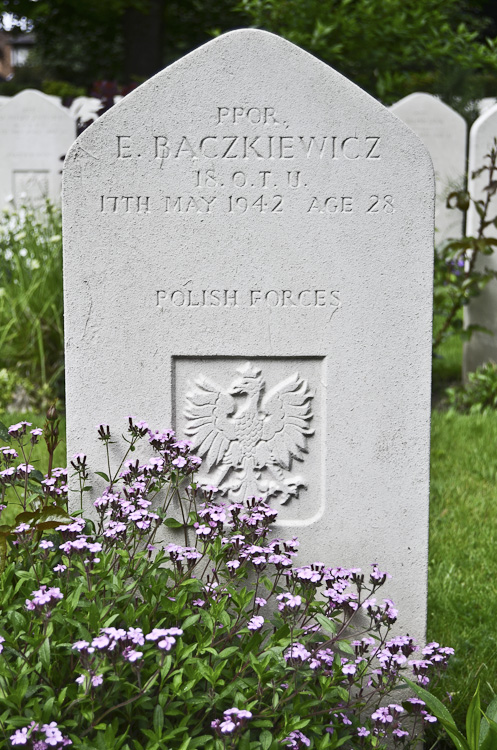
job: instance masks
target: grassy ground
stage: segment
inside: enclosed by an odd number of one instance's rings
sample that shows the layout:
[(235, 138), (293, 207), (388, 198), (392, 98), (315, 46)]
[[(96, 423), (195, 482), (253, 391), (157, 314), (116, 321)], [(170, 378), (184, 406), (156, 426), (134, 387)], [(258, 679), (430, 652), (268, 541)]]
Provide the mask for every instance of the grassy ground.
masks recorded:
[[(33, 427), (43, 427), (45, 421), (45, 417), (31, 412), (26, 413), (0, 413), (0, 422), (7, 427), (22, 420), (31, 422)], [(48, 462), (45, 443), (42, 439), (38, 444), (33, 447), (33, 451), (29, 460), (30, 464), (43, 473), (47, 471)], [(54, 456), (54, 467), (66, 467), (65, 420), (61, 418), (59, 427), (61, 437), (61, 441), (57, 447)], [(2, 524), (10, 524), (15, 519), (15, 514), (21, 510), (19, 507), (12, 507), (9, 502), (8, 508), (2, 513)], [(12, 496), (7, 498), (12, 501)]]
[(484, 706), (497, 691), (497, 628), (495, 614), (497, 610), (497, 461), (495, 448), (497, 444), (497, 414), (473, 415), (434, 412), (432, 416), (432, 431), (428, 637), (455, 648), (456, 654), (442, 686), (453, 698), (453, 708), (456, 712), (461, 726), (471, 696), (480, 680)]
[[(471, 697), (480, 681), (483, 706), (497, 694), (497, 627), (495, 617), (497, 610), (497, 414), (473, 415), (456, 414), (434, 408), (432, 413), (428, 625), (428, 638), (455, 648), (456, 654), (438, 692), (440, 699), (448, 693), (452, 700), (451, 708), (460, 727), (464, 728), (464, 718)], [(455, 338), (446, 342), (441, 352), (443, 358), (433, 360), (433, 385), (434, 405), (443, 406), (443, 391), (449, 385), (461, 379), (462, 342)]]

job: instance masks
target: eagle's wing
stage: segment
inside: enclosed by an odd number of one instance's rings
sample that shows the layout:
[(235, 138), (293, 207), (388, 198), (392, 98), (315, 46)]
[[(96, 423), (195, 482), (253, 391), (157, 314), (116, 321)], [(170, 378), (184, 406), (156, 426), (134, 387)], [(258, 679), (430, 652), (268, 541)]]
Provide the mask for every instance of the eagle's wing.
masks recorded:
[(312, 435), (314, 431), (309, 425), (312, 415), (310, 402), (313, 396), (307, 382), (296, 372), (267, 393), (262, 403), (262, 411), (266, 413), (263, 430), (261, 449), (270, 453), (272, 461), (285, 469), (290, 469), (292, 457), (302, 460), (303, 453), (307, 452), (307, 436)]
[(185, 430), (186, 435), (193, 441), (193, 448), (201, 457), (205, 457), (207, 471), (222, 461), (232, 441), (236, 440), (235, 426), (228, 416), (235, 411), (235, 399), (206, 377), (202, 377), (195, 381), (193, 388), (187, 393), (186, 398), (187, 403), (184, 414), (187, 420)]

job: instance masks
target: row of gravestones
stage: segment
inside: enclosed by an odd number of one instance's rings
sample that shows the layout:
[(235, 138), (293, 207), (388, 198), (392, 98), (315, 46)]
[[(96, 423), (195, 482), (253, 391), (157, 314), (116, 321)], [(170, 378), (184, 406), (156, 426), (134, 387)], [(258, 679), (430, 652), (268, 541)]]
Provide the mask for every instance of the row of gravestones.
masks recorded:
[[(112, 454), (123, 448), (117, 436), (127, 414), (134, 413), (154, 427), (171, 427), (191, 440), (204, 462), (200, 477), (230, 501), (263, 494), (281, 510), (275, 533), (284, 538), (299, 535), (302, 562), (367, 566), (377, 561), (395, 576), (389, 589), (400, 608), (399, 628), (423, 638), (426, 608), (434, 202), (434, 176), (429, 154), (422, 142), (399, 118), (337, 72), (283, 39), (258, 30), (241, 30), (218, 37), (144, 83), (81, 135), (69, 150), (64, 169), (63, 212), (68, 455), (84, 450), (94, 471), (102, 463), (94, 426), (102, 422), (116, 428)], [(12, 147), (12, 125), (24, 128), (23, 93), (0, 111), (0, 166)], [(48, 117), (45, 152), (62, 114), (52, 102), (38, 100)], [(72, 144), (69, 125), (53, 154), (58, 159)], [(105, 487), (95, 475), (93, 497)]]
[[(0, 146), (0, 200), (12, 196), (15, 206), (22, 202), (37, 203), (47, 196), (58, 200), (60, 193), (60, 161), (76, 137), (75, 122), (96, 121), (101, 104), (99, 99), (84, 97), (76, 98), (69, 109), (63, 108), (58, 97), (45, 95), (33, 90), (27, 90), (12, 98), (0, 97), (0, 130), (4, 147)], [(436, 244), (441, 244), (452, 238), (460, 238), (463, 232), (463, 217), (460, 212), (449, 209), (446, 205), (447, 194), (463, 187), (465, 178), (467, 130), (465, 120), (457, 113), (434, 96), (417, 92), (392, 105), (391, 110), (413, 130), (427, 147), (433, 162), (436, 176), (437, 194), (435, 212)], [(482, 121), (486, 122), (490, 112), (488, 107), (485, 115), (476, 122), (473, 132), (477, 133)], [(354, 159), (354, 142), (348, 144), (347, 153)], [(497, 107), (493, 113), (492, 123), (497, 122)], [(48, 106), (49, 101), (55, 106)]]
[[(60, 197), (62, 160), (75, 139), (77, 121), (97, 120), (100, 100), (82, 97), (75, 100), (70, 110), (63, 107), (57, 97), (51, 97), (32, 90), (27, 90), (12, 98), (0, 101), (0, 195), (2, 202), (10, 198), (16, 207), (24, 203), (36, 206), (48, 197), (57, 202)], [(445, 243), (448, 239), (462, 237), (464, 216), (459, 212), (446, 206), (447, 194), (463, 186), (466, 169), (466, 151), (467, 131), (464, 119), (440, 100), (428, 94), (415, 93), (392, 105), (391, 110), (415, 132), (427, 148), (434, 164), (437, 189), (435, 212), (435, 244)], [(470, 136), (469, 174), (480, 166), (497, 131), (497, 105), (490, 100), (486, 110), (474, 124)], [(492, 282), (466, 312), (466, 321), (496, 332), (497, 282)], [(476, 332), (465, 346), (464, 365), (465, 374), (489, 360), (497, 361), (497, 336)], [(357, 139), (351, 138), (344, 146), (344, 158), (355, 160), (359, 156)], [(467, 233), (477, 232), (478, 218), (474, 211), (469, 211)], [(479, 179), (470, 180), (470, 188), (475, 196), (482, 195), (484, 186)], [(332, 200), (324, 205), (324, 210), (332, 215), (341, 208)], [(487, 256), (484, 263), (497, 269), (497, 262)], [(370, 206), (373, 213), (382, 210), (379, 198), (378, 204)]]
[[(435, 240), (437, 244), (463, 236), (463, 214), (446, 206), (449, 193), (465, 187), (467, 133), (465, 120), (457, 113), (435, 97), (422, 93), (416, 93), (405, 98), (392, 106), (391, 110), (407, 124), (421, 139), (430, 153), (435, 170), (436, 180)], [(464, 310), (465, 325), (480, 326), (491, 332), (475, 331), (464, 347), (463, 366), (463, 377), (488, 361), (497, 362), (497, 281), (492, 281)], [(475, 199), (486, 201), (489, 197), (486, 190), (489, 180), (488, 172), (479, 172), (487, 156), (497, 137), (497, 99), (486, 99), (481, 102), (481, 115), (472, 126), (469, 137), (469, 149), (467, 173), (467, 182), (470, 195)], [(478, 236), (480, 228), (480, 217), (472, 202), (467, 215), (466, 236)], [(497, 214), (497, 200), (489, 200), (488, 226), (484, 229), (487, 237), (497, 237), (497, 229), (490, 220), (495, 219)], [(497, 270), (497, 256), (491, 255), (477, 261), (477, 266)]]

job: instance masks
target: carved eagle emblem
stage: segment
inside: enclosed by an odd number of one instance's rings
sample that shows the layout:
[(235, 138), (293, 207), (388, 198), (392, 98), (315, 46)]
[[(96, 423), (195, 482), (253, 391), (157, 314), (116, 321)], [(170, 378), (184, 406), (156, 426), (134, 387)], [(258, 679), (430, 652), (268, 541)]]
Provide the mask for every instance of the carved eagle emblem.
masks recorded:
[(315, 433), (309, 424), (313, 416), (311, 409), (312, 394), (307, 382), (297, 372), (282, 381), (266, 393), (266, 385), (260, 370), (248, 362), (237, 370), (238, 375), (226, 391), (205, 376), (199, 377), (187, 394), (184, 415), (186, 419), (185, 432), (192, 441), (195, 452), (203, 458), (204, 480), (216, 485), (231, 501), (239, 501), (251, 496), (277, 496), (283, 505), (292, 497), (298, 497), (299, 489), (307, 486), (303, 476), (290, 474), (293, 458), (302, 461), (307, 450), (307, 438)]

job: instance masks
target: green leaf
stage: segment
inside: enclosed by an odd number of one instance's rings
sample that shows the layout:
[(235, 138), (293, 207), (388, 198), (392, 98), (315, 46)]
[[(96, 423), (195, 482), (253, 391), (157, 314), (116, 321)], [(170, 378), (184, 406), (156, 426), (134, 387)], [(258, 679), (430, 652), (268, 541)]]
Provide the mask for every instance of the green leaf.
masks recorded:
[(95, 471), (94, 473), (104, 479), (105, 481), (110, 482), (110, 480), (107, 474), (103, 472)]
[(482, 717), (480, 727), (480, 748), (483, 745), (489, 732), (489, 722), (494, 723), (497, 719), (497, 698), (496, 697), (488, 706)]
[(204, 747), (205, 746), (207, 742), (212, 740), (212, 735), (202, 735), (200, 736), (192, 739), (190, 744), (190, 748)]
[(39, 483), (41, 483), (44, 479), (45, 478), (43, 474), (39, 470), (35, 469), (30, 472), (29, 476), (30, 480), (33, 480)]
[(164, 724), (164, 713), (162, 708), (158, 703), (154, 709), (153, 720), (153, 725), (154, 731), (158, 738), (161, 737)]
[(403, 676), (403, 680), (408, 684), (415, 694), (422, 699), (430, 710), (436, 717), (447, 732), (455, 745), (457, 750), (470, 750), (468, 743), (462, 734), (458, 730), (454, 721), (451, 715), (447, 709), (436, 697), (420, 686)]
[(184, 632), (188, 627), (189, 627), (197, 622), (200, 618), (200, 614), (195, 614), (188, 616), (182, 624), (181, 627)]
[(164, 525), (169, 528), (183, 528), (183, 523), (173, 518), (168, 518), (163, 521)]
[(320, 613), (316, 613), (315, 617), (316, 621), (320, 624), (324, 631), (335, 635), (337, 631), (336, 623)]
[(50, 642), (48, 638), (46, 638), (41, 645), (39, 649), (39, 655), (41, 663), (45, 671), (48, 671), (50, 666), (50, 659), (51, 655)]
[(30, 511), (24, 511), (17, 515), (15, 520), (17, 525), (24, 523), (31, 525), (32, 521), (37, 520), (40, 515), (39, 511), (32, 512)]
[(40, 522), (46, 523), (49, 522), (57, 522), (58, 524), (62, 524), (65, 522), (70, 523), (72, 519), (65, 509), (58, 506), (46, 506), (41, 512), (39, 518)]
[(7, 539), (6, 534), (2, 532), (0, 535), (0, 572), (4, 571), (6, 565), (7, 555)]
[(260, 745), (261, 743), (262, 750), (269, 750), (270, 747), (272, 743), (272, 733), (265, 729), (261, 733), (259, 737)]
[(469, 746), (472, 750), (478, 750), (480, 733), (481, 713), (480, 708), (479, 685), (478, 686), (468, 708), (466, 716), (466, 735)]
[(1, 422), (0, 423), (0, 441), (3, 443), (10, 445), (11, 438), (8, 432), (8, 428)]

